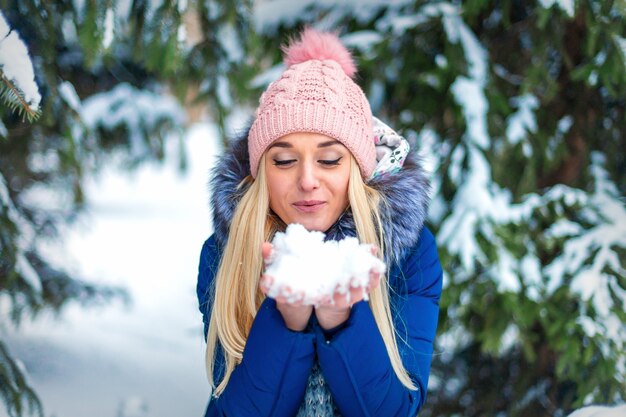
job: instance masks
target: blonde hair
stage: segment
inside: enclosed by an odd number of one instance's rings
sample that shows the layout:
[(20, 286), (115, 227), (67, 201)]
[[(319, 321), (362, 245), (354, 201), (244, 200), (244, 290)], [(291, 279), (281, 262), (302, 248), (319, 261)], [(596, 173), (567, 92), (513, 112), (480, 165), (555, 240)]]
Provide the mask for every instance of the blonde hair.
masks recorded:
[[(256, 180), (248, 176), (238, 187), (248, 187), (236, 208), (230, 227), (228, 238), (214, 282), (215, 287), (212, 296), (212, 309), (207, 337), (206, 364), (208, 378), (216, 396), (223, 392), (236, 365), (240, 363), (247, 338), (255, 316), (264, 298), (258, 284), (262, 271), (263, 261), (261, 251), (262, 242), (269, 241), (280, 227), (280, 222), (269, 212), (269, 196), (265, 175), (265, 159), (262, 155)], [(356, 228), (357, 236), (361, 242), (376, 245), (379, 249), (378, 256), (383, 258), (383, 231), (379, 208), (385, 202), (380, 193), (363, 182), (358, 165), (351, 156), (348, 196)], [(417, 390), (403, 365), (399, 353), (390, 308), (388, 288), (388, 275), (381, 277), (380, 285), (370, 293), (369, 304), (387, 350), (393, 368), (400, 381), (411, 390)], [(225, 369), (223, 378), (216, 387), (213, 379), (214, 365), (218, 343), (224, 349)]]

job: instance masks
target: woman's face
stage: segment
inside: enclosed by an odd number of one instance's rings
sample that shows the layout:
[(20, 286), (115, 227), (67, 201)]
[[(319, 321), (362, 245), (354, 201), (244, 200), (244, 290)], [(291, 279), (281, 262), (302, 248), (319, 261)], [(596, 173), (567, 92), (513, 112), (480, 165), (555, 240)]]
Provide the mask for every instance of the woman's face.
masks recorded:
[(329, 229), (348, 206), (348, 187), (350, 171), (350, 151), (338, 141), (322, 134), (299, 132), (289, 134), (278, 139), (270, 145), (264, 155), (271, 209), (280, 217), (285, 224), (300, 223), (308, 230), (325, 231)]

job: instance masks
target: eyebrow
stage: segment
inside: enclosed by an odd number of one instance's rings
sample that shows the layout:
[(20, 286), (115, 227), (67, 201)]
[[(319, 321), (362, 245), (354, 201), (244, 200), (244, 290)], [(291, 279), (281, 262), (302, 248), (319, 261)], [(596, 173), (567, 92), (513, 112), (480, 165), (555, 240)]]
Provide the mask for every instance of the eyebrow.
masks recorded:
[[(268, 150), (274, 147), (287, 148), (293, 148), (293, 145), (287, 142), (283, 141), (277, 141), (273, 143), (268, 147)], [(342, 144), (338, 141), (336, 140), (332, 140), (324, 142), (323, 142), (317, 145), (318, 148), (322, 148), (327, 147), (338, 144)]]

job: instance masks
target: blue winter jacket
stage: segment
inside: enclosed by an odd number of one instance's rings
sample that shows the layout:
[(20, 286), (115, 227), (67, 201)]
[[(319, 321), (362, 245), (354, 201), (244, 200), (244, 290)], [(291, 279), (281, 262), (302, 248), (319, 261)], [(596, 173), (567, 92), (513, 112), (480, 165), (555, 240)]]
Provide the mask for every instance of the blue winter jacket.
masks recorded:
[[(335, 403), (344, 417), (368, 416), (415, 416), (424, 404), (439, 310), (438, 305), (442, 287), (442, 271), (433, 234), (423, 225), (428, 199), (428, 183), (415, 157), (409, 157), (399, 173), (374, 180), (368, 184), (383, 193), (388, 204), (381, 211), (385, 233), (385, 258), (389, 268), (390, 302), (399, 351), (405, 368), (418, 389), (414, 391), (407, 389), (398, 379), (392, 367), (383, 341), (368, 303), (363, 300), (352, 307), (349, 319), (345, 323), (329, 332), (323, 331), (313, 316), (306, 330), (298, 332), (287, 329), (273, 299), (264, 300), (253, 322), (243, 354), (242, 362), (235, 367), (225, 391), (218, 397), (211, 398), (205, 416), (261, 416), (290, 417), (296, 414), (304, 396), (306, 384), (316, 356)], [(205, 241), (201, 251), (197, 290), (200, 309), (203, 315), (205, 338), (210, 317), (212, 288), (231, 218), (240, 195), (235, 186), (246, 175), (247, 151), (246, 135), (227, 151), (215, 169), (212, 181), (212, 204), (215, 233)], [(348, 210), (327, 233), (327, 238), (336, 240), (356, 234), (353, 220)], [(213, 381), (222, 381), (224, 363), (222, 352), (218, 348)]]

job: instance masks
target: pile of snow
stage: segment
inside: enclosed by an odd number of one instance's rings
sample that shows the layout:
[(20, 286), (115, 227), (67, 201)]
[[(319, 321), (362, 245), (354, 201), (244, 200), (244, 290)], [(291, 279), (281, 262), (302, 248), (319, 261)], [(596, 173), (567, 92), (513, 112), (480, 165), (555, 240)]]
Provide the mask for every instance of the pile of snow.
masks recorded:
[(622, 417), (626, 416), (626, 403), (618, 406), (613, 407), (601, 406), (590, 406), (579, 409), (572, 413), (567, 417)]
[(290, 224), (285, 233), (277, 233), (273, 241), (273, 251), (265, 274), (273, 278), (267, 295), (272, 298), (283, 296), (290, 302), (300, 301), (300, 296), (303, 295), (302, 302), (306, 305), (315, 305), (321, 298), (331, 297), (335, 291), (348, 296), (350, 285), (354, 288), (362, 287), (366, 298), (365, 288), (370, 281), (370, 270), (381, 274), (385, 273), (385, 264), (371, 253), (372, 246), (368, 244), (360, 244), (357, 238), (348, 237), (340, 241), (324, 241), (324, 233), (316, 231), (309, 232), (301, 224)]

